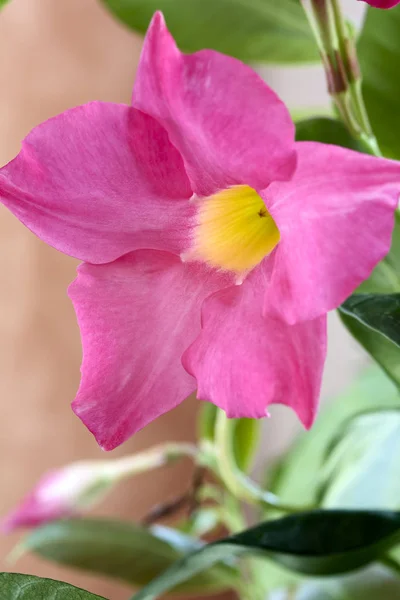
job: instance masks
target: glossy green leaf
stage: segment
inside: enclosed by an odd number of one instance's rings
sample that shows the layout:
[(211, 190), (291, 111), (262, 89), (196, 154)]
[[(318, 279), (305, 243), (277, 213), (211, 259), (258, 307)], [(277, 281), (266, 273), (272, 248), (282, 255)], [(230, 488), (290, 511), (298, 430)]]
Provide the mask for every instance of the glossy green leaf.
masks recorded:
[[(320, 490), (320, 474), (324, 464), (327, 453), (337, 436), (354, 416), (367, 412), (380, 410), (400, 408), (400, 397), (397, 389), (381, 370), (375, 367), (361, 376), (359, 380), (327, 406), (322, 409), (312, 429), (300, 436), (298, 442), (294, 444), (282, 462), (270, 489), (280, 497), (281, 501), (291, 504), (313, 504), (318, 501)], [(384, 340), (383, 336), (378, 336)]]
[(302, 120), (296, 123), (296, 141), (316, 141), (324, 143), (336, 145), (360, 151), (362, 150), (360, 144), (352, 137), (343, 123), (333, 118), (321, 117), (316, 117)]
[[(341, 319), (351, 333), (397, 385), (400, 386), (400, 350), (394, 343), (359, 320), (340, 310)], [(392, 245), (389, 253), (376, 267), (369, 278), (361, 284), (356, 293), (369, 294), (400, 294), (400, 215), (396, 211), (395, 220), (395, 225), (392, 238)]]
[(371, 329), (381, 334), (398, 347), (400, 347), (400, 294), (354, 294), (343, 303), (339, 309), (343, 313), (352, 318), (357, 320), (362, 324)]
[(101, 0), (113, 13), (129, 27), (142, 33), (146, 31), (152, 16), (156, 10), (162, 10), (166, 19), (167, 24), (181, 49), (187, 52), (192, 52), (205, 48), (211, 48), (248, 62), (285, 63), (297, 63), (315, 61), (319, 59), (317, 48), (300, 4), (297, 0), (223, 0)]
[(368, 279), (363, 282), (357, 291), (358, 293), (373, 294), (393, 294), (400, 293), (400, 213), (396, 210), (394, 228), (392, 236), (392, 243), (390, 251), (384, 259), (377, 265)]
[(368, 8), (365, 23), (359, 41), (358, 48), (364, 83), (363, 88), (366, 105), (373, 129), (376, 135), (382, 151), (388, 157), (400, 159), (400, 113), (399, 109), (400, 87), (400, 81), (398, 67), (400, 63), (400, 6), (388, 11)]
[[(155, 527), (149, 530), (130, 523), (97, 519), (76, 519), (56, 522), (34, 530), (24, 541), (25, 548), (51, 561), (118, 579), (134, 585), (144, 585), (157, 576), (185, 554), (201, 547), (202, 543), (178, 531), (164, 527)], [(235, 570), (224, 566), (219, 566), (204, 574), (200, 578), (188, 579), (179, 591), (184, 592), (216, 592), (229, 587), (235, 575)]]
[(183, 558), (135, 595), (131, 600), (152, 600), (196, 574), (200, 573), (220, 561), (232, 557), (263, 554), (296, 571), (311, 575), (329, 575), (351, 571), (366, 565), (376, 560), (400, 541), (400, 513), (372, 511), (315, 511), (295, 514), (280, 519), (269, 521), (238, 534), (211, 544)]
[(331, 579), (327, 581), (315, 581), (306, 583), (299, 588), (296, 593), (290, 596), (291, 600), (394, 600), (400, 597), (400, 578), (395, 576), (389, 569), (377, 566), (362, 571), (358, 573)]
[(385, 372), (397, 386), (400, 386), (400, 352), (399, 348), (384, 336), (364, 324), (358, 320), (339, 310), (340, 316), (342, 321), (353, 336), (364, 348), (382, 368)]
[(0, 600), (105, 600), (104, 598), (63, 582), (28, 575), (11, 573), (0, 573)]
[(400, 481), (398, 477), (398, 473), (400, 462), (400, 411), (391, 410), (375, 412), (360, 416), (351, 421), (329, 453), (324, 471), (327, 484), (323, 498), (323, 506), (331, 508), (374, 508), (396, 510), (400, 508)]

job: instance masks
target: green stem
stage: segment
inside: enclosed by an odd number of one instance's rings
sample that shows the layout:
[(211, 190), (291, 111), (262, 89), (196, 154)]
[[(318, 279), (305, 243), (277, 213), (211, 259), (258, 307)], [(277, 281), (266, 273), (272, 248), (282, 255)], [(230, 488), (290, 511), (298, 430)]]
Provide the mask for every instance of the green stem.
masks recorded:
[(218, 455), (218, 459), (219, 475), (226, 487), (234, 497), (249, 504), (259, 505), (284, 512), (292, 513), (309, 510), (316, 508), (311, 506), (304, 507), (300, 506), (293, 506), (281, 503), (277, 495), (270, 492), (262, 490), (259, 486), (244, 474), (237, 466), (234, 454), (233, 441), (235, 422), (227, 418), (223, 411), (219, 410), (217, 416), (215, 435), (215, 439)]
[(362, 91), (362, 79), (358, 61), (354, 35), (349, 29), (343, 14), (340, 0), (301, 0), (321, 55), (323, 64), (326, 72), (329, 90), (343, 122), (353, 137), (358, 140), (367, 152), (378, 157), (382, 156), (378, 143), (373, 133), (364, 101)]
[(104, 470), (112, 481), (118, 481), (171, 463), (181, 458), (185, 457), (196, 458), (198, 454), (198, 450), (196, 446), (186, 443), (168, 443), (159, 445), (142, 452), (112, 460), (104, 461)]
[(364, 146), (368, 153), (378, 156), (382, 156), (376, 139), (373, 133), (364, 101), (362, 90), (362, 78), (359, 65), (354, 37), (349, 31), (342, 10), (340, 0), (330, 0), (332, 8), (339, 46), (339, 50), (342, 57), (345, 68), (348, 81), (348, 88), (350, 103), (350, 109), (357, 121), (360, 129), (359, 140)]

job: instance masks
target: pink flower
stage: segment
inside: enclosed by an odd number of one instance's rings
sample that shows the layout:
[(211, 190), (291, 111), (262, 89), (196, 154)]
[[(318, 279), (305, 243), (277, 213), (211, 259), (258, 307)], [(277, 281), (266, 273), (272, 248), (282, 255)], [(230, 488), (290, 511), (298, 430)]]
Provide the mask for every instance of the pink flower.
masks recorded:
[(366, 2), (371, 6), (376, 8), (387, 9), (393, 8), (395, 6), (400, 3), (400, 0), (361, 0), (365, 2)]
[(20, 527), (34, 527), (58, 519), (75, 515), (84, 508), (88, 508), (93, 504), (111, 487), (113, 480), (107, 470), (107, 463), (103, 462), (91, 461), (87, 462), (78, 462), (61, 469), (51, 471), (43, 476), (35, 487), (16, 509), (1, 523), (4, 531), (9, 532)]
[(111, 449), (198, 389), (198, 397), (216, 403), (231, 417), (264, 417), (271, 402), (291, 406), (307, 428), (312, 424), (316, 412), (326, 348), (326, 313), (339, 305), (368, 275), (389, 250), (395, 209), (400, 190), (400, 163), (368, 156), (330, 145), (294, 142), (294, 126), (283, 103), (250, 68), (232, 58), (207, 49), (192, 55), (180, 54), (159, 12), (153, 19), (145, 41), (131, 106), (95, 102), (68, 111), (35, 128), (25, 141), (19, 156), (0, 171), (0, 195), (3, 202), (19, 219), (47, 243), (84, 261), (69, 291), (76, 310), (83, 341), (82, 380), (73, 408), (104, 449)]

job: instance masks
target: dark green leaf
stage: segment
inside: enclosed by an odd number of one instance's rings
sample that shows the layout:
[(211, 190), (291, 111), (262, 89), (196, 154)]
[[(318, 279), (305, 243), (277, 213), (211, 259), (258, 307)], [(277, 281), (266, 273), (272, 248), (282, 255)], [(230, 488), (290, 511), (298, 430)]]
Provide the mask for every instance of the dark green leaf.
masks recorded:
[(374, 508), (394, 510), (400, 508), (400, 482), (398, 476), (398, 469), (400, 462), (400, 410), (374, 412), (360, 416), (351, 421), (329, 453), (324, 471), (327, 484), (323, 499), (323, 506), (331, 508)]
[(343, 303), (339, 309), (343, 313), (384, 336), (390, 341), (398, 347), (400, 346), (400, 294), (391, 294), (387, 295), (379, 294), (354, 294)]
[[(291, 504), (313, 504), (318, 501), (320, 486), (320, 475), (328, 450), (339, 433), (354, 416), (367, 412), (388, 409), (399, 408), (400, 404), (399, 394), (394, 385), (377, 367), (367, 372), (343, 394), (323, 409), (311, 431), (304, 433), (283, 460), (271, 489), (280, 497), (281, 501)], [(379, 336), (382, 340), (386, 341), (383, 336)]]
[(104, 598), (63, 582), (37, 577), (30, 575), (7, 573), (0, 573), (0, 600), (105, 600)]
[[(24, 541), (25, 548), (51, 561), (115, 578), (136, 585), (144, 585), (153, 579), (186, 553), (202, 547), (202, 543), (171, 528), (159, 527), (148, 530), (130, 523), (97, 519), (76, 519), (56, 522), (34, 530)], [(188, 579), (179, 591), (184, 592), (209, 592), (227, 589), (235, 575), (235, 570), (224, 566), (219, 566), (204, 574), (200, 578)]]
[(375, 360), (392, 380), (395, 383), (400, 387), (400, 352), (399, 348), (384, 336), (372, 329), (366, 326), (358, 320), (340, 311), (340, 316), (342, 321), (353, 336)]
[(383, 294), (389, 294), (400, 293), (400, 213), (396, 210), (395, 217), (395, 222), (393, 231), (391, 248), (387, 256), (377, 265), (368, 279), (363, 282), (356, 292), (360, 293)]
[(296, 63), (314, 61), (319, 59), (317, 48), (300, 4), (297, 0), (223, 0), (103, 0), (104, 4), (129, 27), (142, 33), (146, 31), (152, 16), (156, 10), (162, 10), (168, 26), (182, 51), (191, 52), (205, 48), (211, 48), (248, 62), (287, 63)]
[(358, 48), (360, 61), (364, 79), (364, 98), (373, 129), (378, 139), (381, 149), (386, 156), (400, 159), (400, 113), (399, 109), (400, 87), (400, 81), (398, 68), (400, 63), (400, 6), (388, 11), (368, 8), (365, 24), (359, 40)]
[(134, 596), (132, 600), (152, 600), (196, 574), (229, 557), (262, 554), (296, 571), (312, 575), (324, 575), (348, 572), (373, 562), (400, 541), (400, 513), (377, 511), (316, 511), (294, 514), (280, 519), (269, 521), (241, 533), (211, 544), (183, 558)]
[[(351, 333), (397, 385), (400, 385), (400, 352), (397, 346), (382, 335), (356, 319), (342, 311), (340, 315), (342, 320)], [(400, 215), (396, 211), (395, 220), (395, 225), (392, 238), (392, 245), (389, 253), (376, 267), (369, 278), (361, 284), (356, 293), (371, 294), (398, 294), (400, 290)]]
[(319, 117), (315, 118), (310, 118), (296, 122), (296, 141), (316, 141), (340, 146), (360, 151), (362, 150), (360, 145), (349, 133), (346, 127), (340, 121), (326, 117)]

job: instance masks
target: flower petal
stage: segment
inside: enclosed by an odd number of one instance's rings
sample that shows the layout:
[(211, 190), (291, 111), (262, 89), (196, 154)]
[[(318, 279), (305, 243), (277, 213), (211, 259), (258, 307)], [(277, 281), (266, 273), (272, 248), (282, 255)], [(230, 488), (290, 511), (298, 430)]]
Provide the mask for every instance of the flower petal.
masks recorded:
[(200, 331), (200, 306), (205, 297), (230, 283), (230, 279), (197, 263), (182, 263), (177, 256), (164, 252), (139, 250), (106, 265), (82, 265), (78, 271), (78, 277), (69, 289), (77, 314), (82, 336), (83, 350), (82, 381), (73, 408), (104, 449), (111, 450), (154, 419), (177, 405), (196, 389), (195, 380), (182, 368), (181, 355)]
[(313, 319), (337, 307), (368, 277), (375, 266), (389, 252), (394, 221), (394, 211), (398, 203), (400, 191), (400, 163), (374, 157), (331, 145), (308, 142), (297, 143), (299, 160), (298, 168), (291, 182), (273, 184), (261, 194), (280, 231), (281, 240), (274, 253), (274, 266), (270, 283), (265, 300), (265, 311), (282, 317), (290, 324), (300, 321)]
[(395, 6), (400, 3), (400, 0), (362, 0), (366, 2), (370, 5), (376, 8), (389, 9)]
[(267, 416), (267, 407), (273, 403), (280, 403), (291, 407), (306, 427), (310, 427), (315, 417), (319, 396), (323, 368), (326, 352), (326, 317), (291, 326), (273, 318), (262, 316), (263, 291), (265, 287), (260, 269), (255, 269), (242, 285), (221, 290), (205, 301), (202, 313), (202, 332), (183, 356), (183, 365), (198, 381), (198, 397), (212, 402), (225, 410), (229, 418), (243, 417), (258, 418)]
[(133, 94), (133, 105), (158, 119), (168, 131), (172, 142), (182, 154), (192, 186), (198, 195), (209, 195), (230, 185), (246, 184), (257, 189), (265, 188), (272, 180), (288, 179), (294, 171), (296, 160), (294, 149), (294, 127), (287, 109), (277, 96), (252, 69), (239, 61), (211, 50), (203, 50), (191, 55), (185, 55), (180, 52), (167, 28), (162, 13), (155, 13), (145, 40)]
[(20, 154), (0, 171), (0, 199), (22, 222), (47, 243), (68, 254), (92, 263), (108, 262), (132, 250), (144, 247), (179, 252), (186, 246), (187, 221), (193, 209), (187, 200), (192, 193), (181, 157), (169, 141), (167, 133), (153, 118), (127, 106), (108, 103), (94, 102), (68, 111), (40, 125), (31, 132), (25, 140)]

